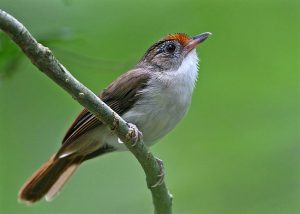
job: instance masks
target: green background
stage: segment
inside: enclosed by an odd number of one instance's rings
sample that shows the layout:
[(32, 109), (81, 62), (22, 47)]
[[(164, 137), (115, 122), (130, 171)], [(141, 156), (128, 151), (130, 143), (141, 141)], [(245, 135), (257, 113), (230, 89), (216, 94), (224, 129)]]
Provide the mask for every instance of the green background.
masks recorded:
[[(197, 49), (201, 59), (200, 73), (190, 110), (185, 119), (167, 136), (159, 144), (152, 147), (152, 151), (164, 161), (166, 169), (166, 182), (174, 197), (174, 214), (300, 214), (300, 32), (300, 0), (226, 0), (163, 1), (83, 0), (0, 0), (0, 7), (18, 18), (38, 40), (50, 47), (65, 66), (83, 83), (97, 93), (119, 75), (133, 67), (149, 46), (157, 40), (170, 33), (183, 32), (193, 35), (209, 30), (214, 35)], [(73, 99), (33, 66), (4, 35), (0, 32), (0, 180), (0, 213), (36, 214), (47, 213), (59, 214), (106, 213), (139, 214), (153, 212), (151, 197), (146, 187), (143, 171), (131, 154), (127, 152), (110, 154), (90, 161), (83, 165), (52, 203), (42, 201), (32, 206), (26, 206), (17, 202), (18, 189), (31, 174), (58, 149), (64, 133), (81, 108)]]

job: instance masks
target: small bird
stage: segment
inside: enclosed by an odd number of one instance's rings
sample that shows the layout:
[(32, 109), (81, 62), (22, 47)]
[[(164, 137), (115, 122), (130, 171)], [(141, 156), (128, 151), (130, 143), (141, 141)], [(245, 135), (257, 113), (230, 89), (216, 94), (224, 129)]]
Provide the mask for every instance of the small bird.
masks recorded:
[[(171, 34), (160, 40), (151, 46), (133, 69), (123, 74), (102, 91), (99, 97), (126, 121), (137, 126), (143, 135), (143, 141), (147, 146), (151, 146), (172, 130), (184, 116), (188, 110), (191, 102), (192, 95), (198, 75), (198, 57), (196, 51), (196, 46), (206, 40), (212, 33), (206, 32), (190, 38), (187, 34), (181, 33)], [(51, 201), (61, 189), (65, 183), (76, 170), (83, 162), (88, 160), (110, 152), (128, 150), (125, 146), (111, 130), (85, 108), (78, 116), (70, 127), (62, 141), (62, 145), (56, 154), (55, 154), (30, 177), (20, 190), (19, 195), (20, 200), (27, 203), (33, 203), (45, 197), (46, 201)]]

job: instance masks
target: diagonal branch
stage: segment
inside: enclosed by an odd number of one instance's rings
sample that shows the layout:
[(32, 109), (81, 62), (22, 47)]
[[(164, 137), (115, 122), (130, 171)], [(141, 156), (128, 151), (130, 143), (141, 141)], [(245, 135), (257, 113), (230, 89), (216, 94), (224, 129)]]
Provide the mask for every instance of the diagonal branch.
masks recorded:
[(38, 43), (26, 28), (17, 20), (12, 16), (0, 9), (0, 27), (22, 50), (25, 54), (32, 62), (41, 71), (49, 77), (72, 96), (79, 103), (86, 108), (100, 120), (111, 128), (125, 144), (129, 150), (133, 153), (141, 165), (146, 175), (147, 185), (151, 192), (155, 211), (156, 214), (170, 214), (171, 212), (172, 198), (168, 191), (165, 183), (164, 182), (160, 185), (152, 187), (157, 181), (158, 177), (160, 174), (160, 166), (156, 159), (141, 140), (133, 147), (133, 134), (135, 130), (129, 127), (125, 121), (90, 90), (73, 77), (69, 71), (57, 60), (49, 49)]

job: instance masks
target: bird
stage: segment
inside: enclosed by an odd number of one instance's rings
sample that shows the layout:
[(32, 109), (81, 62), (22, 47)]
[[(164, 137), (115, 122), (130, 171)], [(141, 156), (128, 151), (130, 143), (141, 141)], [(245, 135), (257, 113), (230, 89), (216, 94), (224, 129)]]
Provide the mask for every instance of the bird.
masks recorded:
[[(135, 125), (142, 134), (144, 144), (149, 147), (157, 142), (174, 128), (182, 119), (186, 114), (191, 103), (193, 93), (198, 75), (199, 59), (195, 48), (211, 35), (210, 31), (191, 37), (184, 33), (178, 33), (170, 34), (158, 41), (148, 48), (144, 55), (134, 67), (120, 76), (98, 95), (107, 105), (129, 123)], [(30, 204), (38, 201), (43, 198), (49, 201), (53, 200), (68, 180), (83, 162), (102, 155), (116, 151), (127, 151), (126, 146), (118, 139), (117, 135), (91, 113), (87, 109), (83, 109), (79, 114), (66, 133), (62, 141), (62, 144), (58, 151), (31, 176), (19, 191), (18, 197), (20, 201)]]

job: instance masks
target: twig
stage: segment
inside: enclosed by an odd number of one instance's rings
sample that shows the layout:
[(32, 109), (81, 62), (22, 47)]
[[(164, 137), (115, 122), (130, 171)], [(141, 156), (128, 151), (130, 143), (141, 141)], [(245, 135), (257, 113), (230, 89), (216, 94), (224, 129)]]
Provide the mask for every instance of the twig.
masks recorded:
[(172, 198), (168, 191), (165, 183), (164, 182), (160, 185), (152, 187), (157, 181), (158, 177), (160, 174), (160, 167), (156, 159), (141, 140), (133, 147), (132, 145), (133, 141), (131, 134), (132, 130), (124, 120), (108, 106), (102, 101), (90, 90), (73, 77), (69, 71), (57, 60), (49, 49), (38, 43), (35, 39), (23, 25), (11, 15), (0, 9), (0, 28), (17, 44), (36, 67), (50, 78), (66, 91), (83, 106), (96, 116), (99, 120), (108, 125), (118, 136), (125, 144), (129, 150), (133, 153), (141, 165), (145, 173), (148, 187), (151, 191), (155, 212), (157, 214), (168, 214), (172, 213), (171, 209), (172, 203)]

